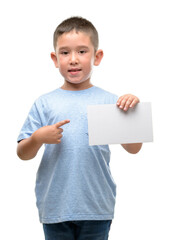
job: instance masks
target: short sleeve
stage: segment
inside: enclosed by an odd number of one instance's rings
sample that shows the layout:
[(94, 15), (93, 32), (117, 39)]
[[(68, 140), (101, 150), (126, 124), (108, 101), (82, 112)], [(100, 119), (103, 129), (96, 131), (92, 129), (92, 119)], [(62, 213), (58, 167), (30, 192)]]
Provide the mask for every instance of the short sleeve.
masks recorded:
[(38, 108), (38, 106), (36, 102), (35, 101), (31, 108), (27, 117), (22, 127), (19, 135), (17, 139), (17, 143), (18, 142), (24, 139), (29, 137), (37, 130), (41, 127), (43, 126), (41, 114), (41, 112)]

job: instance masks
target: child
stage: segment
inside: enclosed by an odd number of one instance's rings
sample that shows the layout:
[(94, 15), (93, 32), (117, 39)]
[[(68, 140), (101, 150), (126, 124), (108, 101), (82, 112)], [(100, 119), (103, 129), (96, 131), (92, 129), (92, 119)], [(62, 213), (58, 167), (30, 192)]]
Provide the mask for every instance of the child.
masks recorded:
[[(104, 104), (117, 104), (120, 109), (127, 111), (129, 107), (134, 107), (140, 100), (133, 95), (128, 94), (123, 96), (118, 99), (117, 96), (93, 85), (90, 81), (92, 73), (93, 65), (98, 66), (103, 58), (103, 51), (98, 48), (98, 34), (92, 23), (87, 20), (80, 17), (72, 17), (62, 22), (57, 28), (54, 34), (54, 46), (55, 52), (51, 52), (51, 57), (55, 65), (59, 70), (64, 79), (64, 84), (59, 88), (38, 98), (34, 103), (22, 128), (18, 140), (17, 154), (23, 160), (28, 160), (34, 158), (42, 145), (45, 144), (45, 150), (37, 173), (36, 188), (37, 205), (39, 212), (40, 221), (43, 225), (46, 240), (71, 240), (75, 239), (80, 240), (107, 240), (111, 223), (114, 216), (114, 211), (116, 192), (116, 186), (110, 172), (109, 164), (110, 158), (109, 145), (88, 146), (87, 105)], [(138, 144), (126, 144), (122, 145), (129, 153), (137, 153), (143, 144)]]

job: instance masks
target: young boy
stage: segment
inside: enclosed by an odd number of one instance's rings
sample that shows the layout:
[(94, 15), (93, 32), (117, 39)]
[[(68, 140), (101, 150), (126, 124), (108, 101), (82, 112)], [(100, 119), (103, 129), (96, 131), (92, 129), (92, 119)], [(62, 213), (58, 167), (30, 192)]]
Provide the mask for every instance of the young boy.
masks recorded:
[[(40, 221), (43, 225), (46, 240), (71, 240), (75, 239), (80, 240), (107, 240), (111, 223), (114, 216), (114, 211), (116, 192), (116, 187), (109, 168), (110, 152), (108, 145), (88, 146), (87, 105), (100, 104), (117, 104), (120, 109), (127, 111), (129, 107), (134, 107), (140, 100), (133, 95), (128, 94), (123, 96), (118, 99), (117, 96), (93, 85), (90, 81), (92, 73), (93, 65), (98, 66), (103, 58), (103, 51), (98, 49), (98, 34), (92, 23), (87, 20), (80, 17), (72, 17), (64, 21), (59, 25), (54, 33), (54, 46), (55, 52), (51, 52), (51, 57), (55, 65), (59, 70), (64, 79), (64, 84), (59, 88), (38, 98), (34, 103), (22, 128), (18, 140), (17, 154), (23, 160), (28, 160), (34, 158), (42, 145), (45, 144), (45, 150), (37, 173), (36, 188), (37, 205), (39, 212)], [(122, 145), (129, 153), (137, 153), (143, 144), (138, 144), (126, 144)]]

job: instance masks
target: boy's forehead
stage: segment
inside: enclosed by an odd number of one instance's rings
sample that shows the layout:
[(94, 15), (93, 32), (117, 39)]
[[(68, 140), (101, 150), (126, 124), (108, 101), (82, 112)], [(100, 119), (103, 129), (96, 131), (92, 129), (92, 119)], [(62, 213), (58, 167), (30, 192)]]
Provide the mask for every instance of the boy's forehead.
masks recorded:
[(70, 32), (64, 33), (60, 36), (58, 37), (56, 47), (57, 45), (57, 49), (58, 48), (65, 46), (68, 46), (68, 48), (70, 44), (74, 44), (75, 45), (77, 44), (81, 46), (84, 45), (82, 46), (87, 46), (92, 45), (91, 38), (90, 34), (89, 34), (85, 32), (77, 31), (73, 30)]

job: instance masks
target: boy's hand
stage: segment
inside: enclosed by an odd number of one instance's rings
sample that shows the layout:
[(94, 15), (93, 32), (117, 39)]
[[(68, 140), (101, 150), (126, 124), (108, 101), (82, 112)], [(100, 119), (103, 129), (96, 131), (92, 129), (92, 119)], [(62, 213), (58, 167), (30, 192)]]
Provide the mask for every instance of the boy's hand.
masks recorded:
[(37, 142), (43, 144), (57, 144), (61, 143), (61, 141), (63, 129), (61, 128), (60, 127), (70, 122), (70, 120), (64, 120), (52, 125), (46, 126), (40, 128), (32, 134), (32, 138)]
[(138, 102), (139, 104), (139, 98), (138, 98), (135, 96), (131, 94), (127, 94), (122, 96), (118, 99), (117, 104), (117, 106), (121, 109), (125, 111), (126, 111), (130, 108), (134, 107)]

